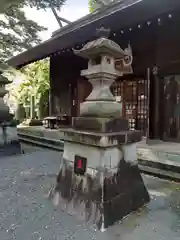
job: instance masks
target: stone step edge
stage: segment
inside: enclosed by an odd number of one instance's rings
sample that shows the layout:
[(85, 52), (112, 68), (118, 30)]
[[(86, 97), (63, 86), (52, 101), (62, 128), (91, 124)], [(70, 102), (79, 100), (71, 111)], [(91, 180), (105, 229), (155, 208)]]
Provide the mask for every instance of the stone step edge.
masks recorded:
[(64, 150), (59, 148), (54, 147), (51, 145), (46, 145), (48, 144), (45, 145), (39, 142), (33, 142), (26, 139), (21, 139), (21, 141), (20, 139), (21, 143), (23, 143), (29, 146), (40, 147), (43, 149), (47, 149), (56, 151), (60, 152)]
[(145, 173), (148, 173), (155, 176), (166, 178), (174, 180), (180, 180), (180, 167), (174, 165), (174, 166), (163, 163), (156, 162), (147, 160), (139, 159), (138, 157), (138, 165), (140, 170)]
[(148, 161), (162, 164), (166, 163), (166, 165), (175, 166), (179, 167), (180, 169), (180, 154), (176, 153), (166, 152), (159, 150), (149, 149), (145, 148), (141, 148), (137, 147), (137, 155), (139, 159), (142, 159)]
[(46, 148), (55, 150), (59, 151), (63, 151), (63, 145), (61, 141), (52, 140), (51, 138), (51, 140), (28, 135), (18, 134), (20, 141), (21, 142), (26, 143), (31, 145), (35, 145), (37, 146)]
[(43, 140), (47, 141), (51, 141), (57, 144), (60, 144), (58, 143), (63, 144), (64, 144), (64, 141), (60, 139), (58, 140), (57, 140), (53, 138), (49, 138), (38, 136), (31, 134), (27, 134), (24, 132), (25, 133), (21, 132), (19, 132), (16, 134), (20, 137), (24, 137), (37, 139), (40, 140), (38, 139), (45, 141)]
[(146, 151), (159, 152), (165, 155), (169, 155), (168, 154), (180, 156), (180, 151), (179, 153), (177, 152), (170, 151), (159, 149), (161, 150), (155, 149), (152, 147), (147, 145), (147, 147), (144, 147), (140, 145), (137, 145), (137, 148), (142, 151)]
[(172, 180), (178, 182), (180, 181), (180, 174), (175, 172), (169, 171), (164, 170), (155, 168), (154, 167), (150, 167), (145, 165), (141, 165), (140, 162), (138, 165), (141, 172), (147, 174), (157, 177), (165, 179)]

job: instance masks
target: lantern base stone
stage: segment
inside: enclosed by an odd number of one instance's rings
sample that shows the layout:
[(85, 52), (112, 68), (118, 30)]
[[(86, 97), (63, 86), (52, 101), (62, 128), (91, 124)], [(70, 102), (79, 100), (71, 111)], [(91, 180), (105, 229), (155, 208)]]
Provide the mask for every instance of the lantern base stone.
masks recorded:
[(81, 130), (86, 131), (84, 130), (91, 131), (105, 133), (115, 132), (122, 131), (128, 131), (129, 129), (129, 125), (128, 120), (127, 120), (123, 118), (102, 118), (84, 117), (77, 117), (73, 119), (73, 128), (77, 130)]
[[(61, 163), (60, 170), (55, 188), (49, 193), (49, 195), (55, 205), (59, 205), (64, 211), (80, 220), (95, 223), (100, 230), (102, 230), (113, 224), (129, 214), (133, 211), (137, 210), (149, 201), (149, 195), (146, 189), (138, 167), (136, 149), (136, 142), (140, 140), (138, 138), (130, 143), (124, 142), (121, 144), (118, 143), (118, 134), (114, 135), (112, 133), (104, 134), (79, 132), (73, 129), (71, 130), (64, 131), (65, 142), (64, 143), (64, 151)], [(82, 175), (75, 173), (75, 160), (78, 155), (80, 160), (85, 159), (87, 164), (86, 166), (85, 173)]]

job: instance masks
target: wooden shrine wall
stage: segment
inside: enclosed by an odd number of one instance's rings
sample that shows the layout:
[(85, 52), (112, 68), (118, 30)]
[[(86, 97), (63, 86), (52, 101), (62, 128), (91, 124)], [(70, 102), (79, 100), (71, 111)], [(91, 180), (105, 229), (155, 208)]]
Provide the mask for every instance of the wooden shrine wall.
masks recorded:
[[(180, 101), (180, 94), (169, 90), (169, 95), (170, 99), (174, 99), (171, 104), (167, 103), (167, 94), (165, 89), (168, 84), (172, 85), (173, 81), (176, 81), (179, 87), (180, 71), (180, 31), (177, 29), (180, 24), (180, 16), (179, 11), (175, 11), (171, 13), (171, 18), (168, 18), (168, 13), (159, 17), (160, 21), (158, 23), (158, 18), (152, 20), (150, 26), (145, 23), (140, 23), (140, 28), (137, 26), (131, 26), (133, 31), (129, 31), (130, 28), (124, 29), (124, 34), (117, 34), (111, 39), (120, 44), (123, 49), (130, 43), (133, 51), (133, 67), (136, 84), (133, 83), (134, 86), (138, 84), (136, 79), (142, 79), (145, 83), (146, 87), (148, 85), (147, 80), (147, 70), (149, 67), (151, 71), (150, 76), (150, 92), (149, 99), (145, 103), (149, 102), (150, 124), (150, 138), (156, 138), (167, 139), (168, 137), (172, 139), (172, 135), (175, 139), (180, 138), (180, 117), (177, 118), (177, 114), (178, 110), (173, 110), (174, 114), (172, 117), (172, 111), (169, 110), (169, 117), (164, 115), (165, 109), (178, 109), (177, 105)], [(158, 66), (158, 73), (155, 77), (152, 70), (154, 66)], [(133, 112), (138, 112), (138, 104), (135, 104), (137, 109)], [(132, 121), (137, 123), (137, 114), (135, 119)], [(138, 124), (135, 124), (136, 128), (139, 129)], [(127, 78), (125, 82), (132, 80)], [(172, 98), (175, 93), (176, 97)], [(126, 105), (123, 109), (127, 109)], [(134, 104), (137, 101), (133, 100)], [(125, 95), (126, 90), (123, 91)]]
[(159, 138), (163, 140), (176, 141), (180, 141), (180, 114), (179, 110), (180, 98), (180, 86), (179, 88), (180, 76), (180, 32), (178, 31), (178, 27), (180, 23), (180, 17), (179, 13), (177, 14), (172, 14), (172, 18), (168, 21), (162, 23), (159, 27), (158, 31), (156, 31), (156, 39), (155, 65), (157, 65), (159, 69), (157, 76), (151, 78), (151, 97), (152, 101), (151, 110), (151, 116), (154, 116), (154, 124), (151, 120), (152, 127), (150, 128), (153, 129), (155, 137), (159, 136)]
[(77, 107), (77, 116), (79, 116), (80, 112), (80, 104), (85, 101), (86, 98), (88, 97), (92, 90), (92, 86), (88, 81), (88, 80), (82, 77), (79, 77), (77, 83), (77, 103), (76, 101)]
[[(170, 110), (169, 103), (167, 100), (167, 91), (165, 90), (170, 76), (176, 76), (175, 79), (179, 79), (180, 71), (180, 32), (178, 29), (180, 22), (180, 16), (179, 12), (174, 12), (171, 19), (162, 16), (160, 24), (159, 25), (156, 17), (148, 27), (146, 23), (142, 23), (140, 28), (136, 27), (135, 31), (132, 25), (132, 32), (125, 30), (123, 35), (117, 34), (111, 38), (115, 41), (123, 48), (127, 47), (127, 44), (130, 42), (132, 48), (134, 60), (133, 60), (134, 80), (127, 78), (121, 90), (118, 90), (122, 84), (118, 83), (113, 90), (116, 95), (119, 95), (119, 91), (124, 91), (121, 95), (125, 94), (129, 90), (124, 88), (124, 86), (132, 85), (131, 90), (136, 92), (136, 94), (130, 94), (134, 97), (133, 101), (136, 109), (133, 112), (131, 124), (134, 128), (142, 130), (146, 135), (147, 125), (148, 103), (150, 103), (149, 107), (150, 111), (150, 129), (152, 138), (158, 136), (163, 139), (170, 133), (170, 125), (176, 126), (173, 131), (180, 132), (180, 119), (177, 120), (177, 114), (178, 110), (174, 112), (172, 118), (172, 111), (169, 110), (169, 122), (164, 119), (168, 117), (163, 114), (166, 104)], [(79, 114), (79, 108), (80, 104), (89, 94), (91, 87), (86, 80), (80, 77), (80, 70), (87, 68), (87, 64), (83, 60), (71, 55), (65, 54), (63, 55), (51, 57), (51, 80), (52, 110), (53, 114), (66, 113), (74, 116)], [(147, 100), (147, 68), (153, 69), (154, 66), (158, 66), (159, 71), (156, 79), (151, 72), (150, 85), (150, 95)], [(143, 86), (146, 98), (139, 100), (141, 93), (141, 82), (143, 82)], [(171, 101), (175, 106), (179, 101), (179, 97), (180, 93), (176, 93), (176, 100)], [(168, 97), (173, 98), (173, 91), (169, 90)], [(128, 111), (128, 106), (124, 106), (124, 112)], [(179, 134), (173, 132), (174, 139)], [(125, 99), (125, 102), (131, 102), (130, 99)], [(177, 110), (177, 107), (171, 107)]]
[(68, 59), (64, 57), (62, 60), (60, 57), (51, 57), (50, 70), (51, 79), (50, 83), (51, 87), (51, 107), (52, 115), (68, 114), (69, 115), (71, 111), (71, 95), (69, 85), (70, 87), (70, 76), (68, 75), (67, 64)]
[(51, 97), (51, 115), (57, 115), (66, 114), (70, 116), (75, 116), (77, 115), (79, 110), (77, 106), (78, 106), (79, 99), (78, 92), (78, 79), (80, 79), (80, 69), (88, 67), (86, 66), (87, 62), (82, 59), (76, 56), (71, 53), (66, 53), (62, 55), (58, 55), (51, 57), (50, 68), (50, 75), (51, 81), (50, 79)]
[[(149, 26), (146, 21), (145, 23), (140, 23), (140, 29), (137, 25), (135, 26), (131, 26), (133, 31), (129, 31), (129, 27), (126, 29), (124, 29), (124, 34), (116, 33), (117, 34), (111, 38), (120, 45), (124, 49), (130, 43), (133, 53), (133, 67), (135, 74), (142, 75), (146, 75), (146, 68), (152, 68), (156, 65), (158, 66), (160, 71), (161, 75), (165, 75), (176, 74), (180, 72), (180, 31), (177, 29), (180, 24), (180, 16), (179, 11), (171, 12), (172, 16), (171, 18), (168, 18), (168, 12), (164, 15), (156, 17), (157, 18), (150, 20), (151, 24)], [(158, 17), (161, 20), (158, 24)]]

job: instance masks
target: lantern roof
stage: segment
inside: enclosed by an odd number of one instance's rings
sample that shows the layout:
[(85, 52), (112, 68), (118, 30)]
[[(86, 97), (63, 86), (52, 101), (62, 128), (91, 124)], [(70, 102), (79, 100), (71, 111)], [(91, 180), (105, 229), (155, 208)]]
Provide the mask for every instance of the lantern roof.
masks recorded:
[(74, 53), (82, 57), (91, 59), (93, 57), (98, 56), (102, 54), (107, 54), (112, 56), (116, 58), (122, 58), (126, 55), (127, 55), (121, 47), (113, 41), (108, 39), (104, 37), (102, 37), (87, 43), (81, 50), (77, 50), (73, 49)]

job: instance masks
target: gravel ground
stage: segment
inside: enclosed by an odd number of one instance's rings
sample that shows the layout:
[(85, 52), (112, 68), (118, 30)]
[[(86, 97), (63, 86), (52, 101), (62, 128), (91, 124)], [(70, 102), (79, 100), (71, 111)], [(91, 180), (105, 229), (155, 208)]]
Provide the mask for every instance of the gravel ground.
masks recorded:
[(180, 194), (179, 189), (180, 185), (172, 182), (161, 180), (148, 176), (143, 177), (151, 195), (151, 202), (143, 209), (131, 215), (116, 225), (108, 229), (106, 232), (102, 233), (96, 230), (95, 226), (88, 224), (83, 224), (72, 217), (63, 212), (58, 208), (54, 208), (51, 202), (45, 198), (45, 195), (56, 180), (56, 175), (58, 171), (60, 162), (60, 153), (46, 150), (40, 151), (36, 149), (36, 152), (30, 151), (25, 155), (0, 159), (1, 168), (0, 169), (0, 240), (10, 240), (14, 239), (19, 240), (96, 240), (159, 240), (180, 240)]

